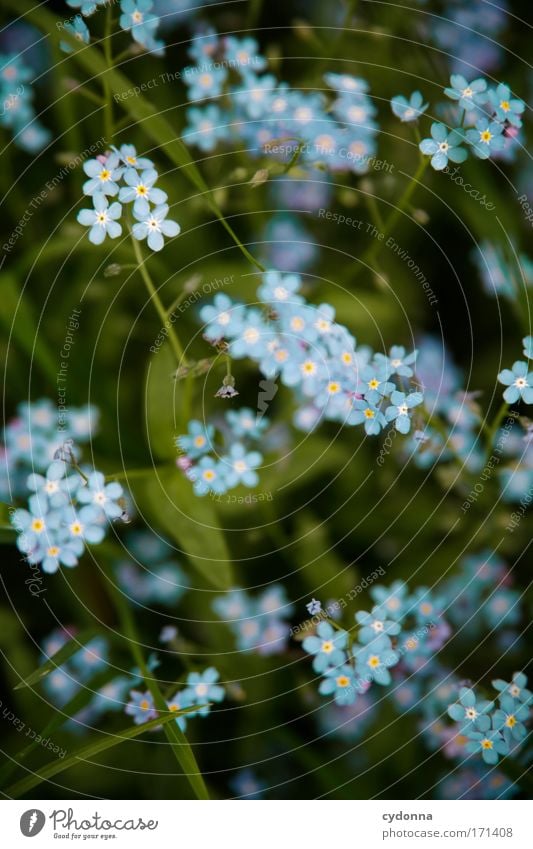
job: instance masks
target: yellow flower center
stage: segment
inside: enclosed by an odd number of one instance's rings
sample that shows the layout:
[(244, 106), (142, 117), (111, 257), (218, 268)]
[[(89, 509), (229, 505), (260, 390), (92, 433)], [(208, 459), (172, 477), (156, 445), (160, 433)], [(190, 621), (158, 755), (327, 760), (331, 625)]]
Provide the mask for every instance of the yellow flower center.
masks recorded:
[(337, 394), (340, 390), (340, 384), (334, 381), (333, 381), (328, 384), (327, 390), (330, 395)]
[(374, 378), (375, 379), (371, 379), (368, 383), (369, 388), (372, 389), (377, 389), (381, 382)]
[(136, 157), (131, 156), (127, 156), (125, 160), (129, 163), (127, 164), (135, 165), (137, 164), (137, 160)]
[(380, 665), (380, 661), (379, 657), (374, 655), (375, 656), (372, 656), (368, 659), (367, 664), (370, 668), (374, 669), (378, 667)]
[(44, 530), (45, 526), (44, 520), (41, 518), (37, 518), (32, 521), (31, 528), (35, 533), (40, 533)]
[(343, 675), (336, 677), (336, 683), (338, 687), (344, 688), (348, 686), (350, 682), (348, 677)]
[(492, 137), (492, 135), (490, 131), (489, 130), (485, 130), (480, 132), (480, 139), (483, 143), (487, 143), (487, 144), (491, 141)]
[(499, 105), (500, 105), (500, 107), (504, 112), (508, 112), (510, 109), (510, 104), (508, 101), (502, 100)]
[(367, 408), (364, 410), (364, 414), (365, 418), (369, 419), (373, 419), (375, 416), (375, 415), (374, 411), (369, 408)]
[(307, 361), (302, 364), (302, 370), (304, 374), (311, 375), (315, 373), (316, 371), (316, 366), (314, 362), (312, 361)]
[(481, 741), (481, 747), (486, 750), (490, 750), (493, 749), (493, 742), (486, 738)]
[(512, 728), (516, 725), (517, 721), (515, 716), (510, 714), (507, 718), (505, 723), (507, 727)]
[(194, 443), (195, 447), (200, 448), (204, 446), (206, 440), (203, 436), (199, 435), (194, 438)]
[(148, 193), (148, 187), (143, 184), (139, 184), (136, 188), (136, 192), (138, 196), (146, 196)]
[(49, 546), (47, 550), (47, 555), (51, 557), (56, 557), (59, 553), (59, 548), (56, 546)]
[(341, 359), (344, 364), (349, 365), (351, 364), (353, 359), (351, 354), (348, 352), (343, 352), (342, 356), (341, 354)]
[(215, 477), (215, 473), (212, 469), (208, 469), (203, 472), (203, 476), (204, 480), (208, 481), (212, 481)]
[(77, 536), (82, 534), (83, 528), (80, 522), (76, 521), (70, 525), (70, 530), (73, 535)]
[(327, 641), (323, 642), (321, 650), (327, 654), (331, 653), (334, 649), (334, 644), (330, 641)]
[(150, 706), (149, 701), (145, 699), (143, 699), (140, 703), (140, 708), (143, 710), (148, 710)]
[(100, 180), (103, 182), (109, 181), (111, 177), (111, 173), (110, 171), (106, 169), (102, 169), (99, 175)]

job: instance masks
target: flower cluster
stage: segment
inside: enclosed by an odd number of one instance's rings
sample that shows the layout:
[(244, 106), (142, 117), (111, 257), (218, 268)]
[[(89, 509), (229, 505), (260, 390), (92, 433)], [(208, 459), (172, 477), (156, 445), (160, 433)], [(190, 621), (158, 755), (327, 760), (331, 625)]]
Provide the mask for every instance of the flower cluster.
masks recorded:
[(526, 689), (527, 679), (523, 673), (515, 673), (510, 684), (498, 679), (492, 682), (498, 693), (498, 708), (493, 701), (478, 700), (473, 690), (466, 687), (461, 687), (458, 702), (449, 705), (448, 714), (452, 719), (460, 724), (460, 734), (466, 738), (465, 751), (470, 754), (481, 754), (484, 762), (491, 765), (496, 764), (500, 757), (511, 753), (515, 756), (527, 733), (525, 724), (531, 717), (531, 706), (533, 702), (533, 694)]
[[(505, 369), (497, 375), (500, 383), (507, 387), (503, 393), (503, 397), (506, 402), (510, 404), (515, 404), (521, 401), (528, 405), (533, 403), (533, 371), (529, 371), (529, 366), (526, 361), (520, 360), (514, 363), (511, 369)], [(524, 351), (524, 356), (529, 360), (533, 359), (533, 337), (528, 336), (523, 339)]]
[(86, 474), (70, 473), (71, 465), (67, 459), (55, 459), (48, 467), (44, 475), (33, 473), (27, 478), (27, 488), (33, 493), (28, 500), (28, 509), (20, 508), (13, 511), (10, 516), (10, 521), (18, 533), (17, 546), (31, 565), (39, 564), (45, 573), (55, 573), (61, 565), (71, 568), (76, 566), (87, 544), (98, 544), (103, 540), (109, 521), (121, 517), (124, 512), (122, 487), (116, 482), (106, 483), (104, 475), (95, 469)]
[(203, 425), (199, 420), (190, 420), (188, 427), (188, 433), (177, 437), (176, 444), (181, 455), (178, 463), (193, 484), (194, 492), (201, 496), (211, 493), (221, 494), (241, 484), (248, 487), (255, 487), (259, 479), (256, 469), (262, 464), (263, 457), (257, 450), (250, 450), (250, 444), (258, 441), (268, 424), (267, 418), (261, 418), (249, 408), (243, 408), (238, 411), (228, 411), (216, 435), (221, 438), (221, 443), (217, 444), (214, 425)]
[[(164, 54), (164, 43), (155, 37), (160, 21), (159, 16), (153, 12), (154, 5), (153, 0), (120, 0), (120, 11), (119, 24), (124, 31), (130, 32), (134, 41), (146, 50), (160, 56)], [(67, 4), (72, 8), (79, 10), (83, 17), (90, 17), (97, 9), (107, 5), (109, 0), (67, 0)], [(65, 25), (66, 29), (83, 43), (89, 43), (89, 31), (82, 17), (78, 15), (72, 22)], [(65, 42), (61, 46), (65, 52), (71, 52), (71, 46)]]
[(253, 651), (264, 656), (282, 653), (287, 647), (289, 632), (287, 618), (291, 615), (293, 607), (287, 600), (284, 588), (280, 585), (274, 584), (257, 597), (253, 597), (241, 589), (234, 589), (226, 595), (218, 597), (213, 603), (213, 608), (219, 617), (224, 620), (236, 637), (238, 649), (242, 651)]
[[(264, 274), (256, 294), (266, 309), (234, 302), (224, 293), (217, 294), (212, 304), (203, 307), (199, 314), (204, 323), (204, 338), (216, 345), (225, 342), (228, 356), (235, 360), (247, 357), (257, 363), (262, 374), (270, 381), (279, 381), (295, 393), (299, 406), (294, 418), (295, 426), (310, 431), (323, 419), (350, 425), (363, 425), (366, 434), (375, 435), (391, 424), (403, 435), (409, 432), (415, 409), (424, 402), (422, 392), (408, 388), (414, 377), (413, 367), (417, 356), (417, 351), (407, 352), (402, 346), (392, 346), (388, 355), (372, 352), (368, 346), (357, 347), (355, 339), (344, 326), (336, 322), (334, 308), (327, 304), (310, 305), (300, 293), (301, 280), (298, 274), (283, 275), (274, 270)], [(211, 438), (210, 431), (196, 423), (186, 445), (180, 442), (182, 449), (189, 450), (196, 434), (201, 441), (200, 453), (209, 451)], [(195, 481), (205, 468), (211, 481), (217, 481), (215, 461), (208, 457), (192, 473)], [(244, 459), (243, 449), (239, 448), (235, 459)], [(206, 484), (202, 483), (196, 489), (207, 491)], [(219, 475), (219, 485), (225, 487), (223, 476)]]
[(50, 465), (61, 446), (67, 446), (72, 455), (77, 459), (78, 451), (74, 444), (85, 444), (97, 430), (99, 412), (94, 406), (71, 408), (59, 414), (57, 407), (48, 399), (41, 399), (31, 403), (24, 402), (17, 406), (17, 415), (4, 428), (4, 445), (0, 447), (2, 462), (0, 469), (0, 497), (5, 500), (27, 495), (26, 477), (32, 472), (44, 473)]
[(124, 544), (136, 561), (124, 560), (117, 563), (116, 568), (119, 585), (128, 596), (141, 604), (154, 603), (163, 606), (173, 606), (183, 597), (187, 588), (185, 573), (173, 559), (174, 552), (168, 544), (146, 531), (137, 531), (125, 536)]
[[(449, 87), (444, 89), (444, 94), (456, 103), (460, 112), (452, 129), (440, 122), (434, 122), (431, 127), (431, 137), (421, 140), (419, 147), (422, 153), (431, 157), (431, 165), (436, 170), (443, 170), (449, 162), (460, 163), (467, 159), (469, 150), (480, 159), (485, 159), (508, 148), (522, 126), (521, 116), (526, 104), (521, 99), (513, 97), (509, 87), (505, 84), (489, 87), (485, 79), (479, 78), (469, 82), (461, 74), (452, 74)], [(392, 101), (393, 111), (404, 121), (415, 120), (423, 110), (421, 103), (422, 98), (419, 92), (414, 92), (409, 102), (399, 96)]]
[[(67, 722), (67, 726), (72, 732), (85, 731), (88, 725), (109, 711), (123, 710), (128, 700), (128, 692), (142, 681), (142, 677), (138, 669), (133, 669), (122, 675), (114, 675), (115, 667), (109, 660), (109, 646), (104, 637), (95, 637), (83, 646), (66, 661), (51, 671), (43, 680), (43, 687), (48, 696), (54, 704), (63, 707), (71, 700), (78, 697), (83, 688), (88, 694), (93, 692), (92, 683), (96, 677), (100, 678), (109, 676), (109, 680), (96, 690), (93, 697)], [(42, 663), (46, 662), (71, 640), (76, 640), (76, 628), (64, 627), (55, 630), (42, 642)], [(147, 668), (153, 672), (159, 665), (158, 657), (152, 654), (147, 659)]]
[[(43, 686), (48, 695), (58, 706), (62, 707), (75, 696), (82, 686), (90, 680), (94, 674), (100, 672), (108, 666), (108, 660), (109, 648), (106, 640), (101, 637), (96, 637), (84, 645), (65, 662), (49, 673), (43, 680)], [(58, 652), (71, 640), (76, 638), (76, 630), (72, 628), (60, 628), (53, 631), (42, 643), (42, 663), (46, 662)]]
[(429, 589), (422, 587), (411, 595), (405, 583), (397, 580), (391, 587), (375, 586), (369, 590), (375, 604), (370, 611), (356, 611), (357, 640), (351, 628), (349, 632), (330, 620), (318, 623), (315, 634), (306, 637), (302, 643), (303, 649), (313, 657), (313, 669), (322, 676), (318, 693), (331, 697), (338, 706), (351, 705), (375, 683), (384, 686), (391, 684), (390, 669), (400, 665), (400, 672), (424, 672), (435, 652), (448, 638), (450, 630), (442, 616), (443, 600), (433, 596)]
[[(82, 167), (89, 179), (83, 184), (83, 193), (93, 198), (93, 209), (81, 209), (77, 217), (79, 223), (89, 228), (89, 240), (96, 245), (101, 244), (108, 235), (113, 240), (122, 234), (122, 226), (119, 222), (123, 213), (123, 204), (131, 204), (135, 222), (131, 229), (132, 236), (139, 241), (146, 239), (149, 247), (154, 251), (160, 251), (164, 245), (164, 237), (173, 237), (179, 235), (180, 227), (176, 222), (167, 218), (169, 210), (166, 193), (155, 186), (159, 175), (151, 160), (138, 156), (133, 145), (125, 144), (118, 149), (114, 148), (106, 153), (84, 163)], [(118, 196), (118, 200), (109, 201)]]
[[(365, 80), (345, 74), (326, 73), (323, 79), (334, 95), (330, 102), (319, 92), (308, 93), (291, 89), (287, 83), (278, 81), (273, 74), (259, 74), (267, 67), (267, 60), (259, 53), (256, 41), (251, 37), (219, 36), (213, 30), (197, 38), (188, 54), (198, 64), (183, 70), (182, 75), (187, 86), (189, 100), (203, 105), (191, 107), (187, 112), (188, 124), (183, 137), (204, 151), (212, 151), (218, 142), (237, 138), (246, 144), (248, 152), (255, 157), (267, 152), (284, 163), (296, 156), (302, 164), (325, 165), (331, 170), (364, 173), (368, 170), (368, 161), (375, 152), (377, 128), (374, 118), (376, 110), (368, 94), (368, 85)], [(215, 102), (204, 105), (205, 100), (217, 101), (225, 95), (229, 97), (230, 109), (223, 109)]]
[[(218, 682), (220, 676), (218, 671), (213, 667), (208, 667), (202, 672), (190, 672), (187, 677), (186, 687), (176, 692), (167, 702), (168, 711), (176, 711), (188, 708), (197, 708), (192, 710), (185, 716), (176, 717), (176, 722), (182, 731), (185, 731), (187, 720), (196, 716), (206, 717), (210, 712), (212, 703), (219, 703), (225, 698), (225, 689)], [(144, 692), (132, 690), (130, 694), (130, 700), (125, 708), (125, 713), (133, 717), (134, 724), (142, 724), (156, 718), (157, 712), (152, 695), (148, 691)]]
[(18, 146), (30, 153), (35, 153), (39, 151), (47, 144), (51, 137), (50, 132), (38, 121), (33, 104), (33, 91), (29, 82), (33, 75), (32, 69), (26, 65), (20, 55), (14, 54), (0, 54), (0, 126), (10, 129)]

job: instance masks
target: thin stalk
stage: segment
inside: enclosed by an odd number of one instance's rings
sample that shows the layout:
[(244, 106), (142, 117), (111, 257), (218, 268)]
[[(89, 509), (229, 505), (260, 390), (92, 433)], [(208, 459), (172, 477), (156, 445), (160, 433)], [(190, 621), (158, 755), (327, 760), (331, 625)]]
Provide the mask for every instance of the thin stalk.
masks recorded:
[(504, 401), (498, 411), (493, 422), (488, 431), (486, 443), (487, 454), (490, 458), (495, 437), (499, 428), (509, 409), (509, 404)]
[[(104, 102), (104, 133), (108, 143), (111, 144), (113, 137), (113, 106), (111, 84), (108, 73), (105, 73), (102, 81), (105, 104)], [(112, 12), (111, 5), (107, 4), (106, 12), (103, 48), (106, 64), (108, 69), (112, 69), (113, 63), (111, 39), (112, 33)]]
[[(146, 266), (139, 243), (133, 236), (131, 238), (134, 251), (138, 264), (138, 268), (148, 291), (160, 318), (163, 327), (166, 327), (168, 313), (159, 297), (158, 293), (149, 273)], [(183, 349), (173, 325), (168, 326), (168, 336), (178, 364), (187, 365)]]

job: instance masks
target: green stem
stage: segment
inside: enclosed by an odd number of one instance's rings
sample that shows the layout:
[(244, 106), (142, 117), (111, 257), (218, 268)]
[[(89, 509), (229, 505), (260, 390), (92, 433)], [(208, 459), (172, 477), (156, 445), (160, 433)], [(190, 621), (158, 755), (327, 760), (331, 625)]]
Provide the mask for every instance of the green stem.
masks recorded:
[(366, 253), (356, 269), (354, 274), (357, 274), (368, 264), (374, 261), (382, 245), (386, 242), (386, 238), (395, 225), (403, 211), (406, 209), (415, 190), (430, 161), (429, 157), (423, 157), (419, 164), (414, 176), (411, 178), (407, 187), (394, 210), (385, 222), (381, 232), (381, 237), (379, 241), (376, 241)]
[(504, 401), (498, 411), (492, 424), (488, 430), (486, 444), (487, 456), (490, 457), (495, 437), (499, 428), (509, 409), (509, 404)]
[[(149, 669), (145, 661), (133, 614), (125, 598), (113, 583), (113, 578), (109, 577), (105, 582), (105, 587), (118, 615), (122, 632), (127, 641), (129, 650), (143, 677), (144, 681), (154, 700), (155, 708), (161, 713), (166, 713), (169, 709), (159, 686)], [(169, 743), (175, 756), (198, 799), (209, 799), (209, 795), (199, 768), (193, 753), (184, 734), (175, 722), (170, 725), (165, 724), (164, 729)]]
[[(160, 298), (146, 266), (146, 262), (143, 257), (141, 248), (139, 242), (132, 235), (131, 238), (135, 255), (138, 263), (138, 268), (148, 291), (160, 318), (163, 327), (166, 327), (168, 314)], [(183, 349), (173, 325), (168, 326), (168, 336), (176, 358), (178, 365), (186, 365)]]
[[(109, 74), (105, 73), (102, 79), (104, 98), (104, 134), (108, 143), (111, 144), (113, 137), (113, 105), (111, 83), (109, 78)], [(111, 38), (112, 32), (112, 11), (110, 3), (106, 9), (103, 50), (106, 63), (108, 69), (112, 69), (113, 64)]]

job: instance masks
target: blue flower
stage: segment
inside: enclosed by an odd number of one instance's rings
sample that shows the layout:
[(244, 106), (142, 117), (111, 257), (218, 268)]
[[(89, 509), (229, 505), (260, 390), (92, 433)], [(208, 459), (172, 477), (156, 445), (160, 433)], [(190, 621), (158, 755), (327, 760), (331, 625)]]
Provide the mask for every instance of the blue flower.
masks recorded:
[(97, 7), (105, 5), (106, 0), (66, 0), (68, 6), (72, 8), (79, 9), (83, 16), (89, 16), (93, 14)]
[(165, 203), (168, 197), (166, 193), (158, 188), (154, 187), (154, 184), (158, 178), (158, 172), (154, 169), (145, 170), (139, 175), (134, 168), (129, 168), (124, 175), (124, 182), (127, 184), (119, 190), (119, 201), (126, 203), (134, 202), (133, 211), (143, 218), (148, 215), (150, 210), (149, 203), (156, 205), (160, 205)]
[(301, 287), (301, 279), (299, 275), (295, 274), (282, 275), (277, 271), (270, 270), (263, 275), (263, 281), (257, 290), (257, 295), (262, 301), (276, 305), (289, 303), (294, 304), (299, 303), (303, 303), (303, 298), (296, 294)]
[(257, 485), (259, 478), (255, 470), (261, 464), (263, 459), (261, 454), (257, 451), (247, 452), (245, 448), (240, 442), (231, 446), (229, 454), (222, 457), (220, 462), (226, 468), (225, 475), (226, 482), (228, 487), (234, 487), (241, 483), (248, 487), (252, 487)]
[(533, 336), (530, 335), (523, 338), (522, 342), (524, 346), (523, 353), (525, 357), (529, 359), (533, 359)]
[(250, 37), (240, 38), (233, 36), (227, 36), (225, 39), (225, 58), (230, 67), (235, 67), (241, 75), (245, 77), (255, 72), (264, 70), (267, 66), (267, 60), (259, 54), (258, 44), (256, 40)]
[(220, 675), (218, 671), (213, 667), (209, 667), (200, 673), (196, 672), (189, 673), (187, 680), (187, 687), (182, 694), (183, 697), (190, 700), (190, 705), (197, 705), (202, 706), (199, 710), (190, 715), (195, 715), (206, 716), (210, 711), (210, 706), (207, 702), (220, 702), (224, 699), (225, 693), (224, 687), (216, 683), (219, 679)]
[(512, 739), (519, 741), (523, 740), (527, 734), (526, 726), (523, 723), (529, 719), (530, 709), (527, 705), (517, 701), (511, 696), (507, 694), (502, 694), (499, 699), (500, 705), (500, 709), (496, 710), (493, 715), (493, 729), (502, 731), (508, 742), (510, 743)]
[(93, 244), (98, 245), (104, 241), (107, 234), (112, 239), (119, 237), (122, 232), (122, 228), (118, 221), (122, 213), (122, 207), (120, 203), (116, 202), (109, 205), (107, 200), (103, 194), (97, 193), (93, 197), (94, 209), (83, 209), (78, 213), (77, 221), (84, 226), (90, 227), (89, 234), (89, 239)]
[[(178, 692), (167, 702), (167, 706), (170, 712), (185, 710), (184, 709), (189, 707), (193, 704), (190, 693), (186, 689), (180, 692)], [(184, 733), (185, 733), (187, 717), (185, 716), (180, 716), (176, 718), (176, 723)]]
[(245, 357), (250, 357), (255, 359), (259, 359), (263, 356), (267, 349), (266, 344), (268, 339), (272, 338), (272, 332), (265, 322), (261, 313), (259, 310), (249, 309), (243, 317), (241, 327), (229, 347), (229, 353), (231, 357), (237, 359)]
[(109, 518), (117, 518), (123, 514), (123, 507), (116, 502), (123, 497), (123, 490), (121, 485), (117, 482), (105, 483), (105, 477), (102, 472), (95, 471), (88, 476), (87, 484), (82, 484), (78, 490), (77, 495), (77, 500), (83, 504), (92, 504), (96, 508), (102, 511)]
[(122, 163), (128, 167), (143, 171), (150, 170), (154, 168), (153, 162), (150, 159), (143, 157), (138, 158), (136, 148), (130, 144), (122, 144), (118, 150), (115, 146), (112, 148), (119, 157)]
[(351, 705), (356, 701), (357, 695), (357, 688), (353, 670), (350, 666), (346, 665), (339, 668), (328, 669), (324, 674), (324, 679), (319, 686), (319, 693), (322, 695), (332, 695), (336, 704), (341, 705)]
[(36, 494), (29, 498), (28, 504), (29, 510), (19, 508), (12, 513), (10, 519), (12, 524), (19, 533), (17, 540), (17, 548), (27, 555), (43, 541), (48, 539), (48, 534), (58, 529), (60, 521), (60, 512), (49, 509), (46, 498), (41, 498)]
[(378, 605), (373, 607), (371, 613), (364, 611), (360, 611), (356, 612), (355, 617), (356, 621), (362, 626), (359, 630), (358, 635), (358, 639), (362, 644), (367, 644), (384, 634), (390, 636), (399, 634), (400, 630), (400, 626), (398, 622), (386, 619), (386, 612), (384, 608)]
[(237, 411), (231, 410), (225, 413), (225, 418), (233, 437), (241, 438), (245, 437), (255, 440), (260, 439), (269, 422), (265, 416), (259, 418), (257, 413), (249, 408), (242, 408)]
[(130, 693), (130, 701), (125, 708), (125, 713), (133, 718), (134, 723), (138, 725), (142, 724), (156, 718), (157, 716), (152, 695), (148, 691), (143, 693), (139, 691), (132, 690)]
[(163, 204), (148, 212), (144, 210), (140, 213), (134, 210), (134, 215), (139, 223), (134, 224), (132, 230), (134, 237), (139, 240), (146, 238), (149, 247), (155, 251), (160, 251), (164, 245), (163, 235), (167, 237), (176, 237), (180, 232), (180, 227), (176, 221), (166, 219), (169, 209), (168, 204)]
[(451, 88), (444, 88), (444, 93), (450, 98), (458, 102), (459, 107), (467, 111), (486, 102), (487, 98), (487, 84), (484, 79), (478, 78), (469, 83), (463, 75), (455, 74), (450, 76)]
[(78, 510), (72, 506), (66, 507), (62, 515), (62, 520), (68, 530), (69, 538), (74, 539), (81, 539), (89, 543), (96, 544), (100, 543), (103, 539), (105, 535), (105, 529), (101, 521), (101, 511), (92, 506), (87, 505)]
[[(64, 28), (79, 41), (85, 44), (89, 44), (90, 39), (90, 35), (88, 27), (80, 16), (76, 16), (72, 22), (66, 23)], [(67, 53), (73, 52), (73, 47), (68, 43), (64, 41), (60, 41), (60, 49)]]
[(226, 294), (219, 293), (214, 296), (213, 304), (209, 304), (201, 308), (200, 313), (201, 320), (207, 324), (203, 331), (204, 336), (211, 341), (217, 341), (224, 337), (233, 337), (237, 335), (241, 328), (244, 314), (244, 307), (240, 304), (235, 304)]
[(120, 8), (122, 13), (119, 18), (120, 25), (125, 31), (130, 31), (134, 40), (141, 45), (149, 49), (154, 49), (158, 51), (163, 47), (162, 43), (154, 41), (154, 35), (159, 22), (159, 18), (151, 12), (153, 5), (152, 0), (120, 0)]
[(176, 441), (179, 448), (187, 454), (192, 460), (202, 456), (210, 451), (213, 447), (214, 427), (211, 425), (204, 426), (199, 420), (191, 420), (188, 424), (188, 434), (178, 436)]
[(91, 159), (83, 164), (83, 169), (90, 179), (85, 182), (83, 186), (83, 192), (85, 195), (92, 196), (98, 193), (110, 196), (116, 196), (119, 190), (117, 182), (122, 175), (123, 169), (120, 163), (118, 155), (114, 152), (100, 159)]
[(320, 622), (317, 628), (317, 636), (309, 636), (304, 639), (302, 645), (303, 649), (310, 654), (314, 655), (313, 668), (317, 673), (323, 673), (327, 668), (334, 667), (338, 667), (346, 662), (346, 656), (344, 650), (347, 646), (348, 636), (346, 631), (335, 630), (328, 622)]
[(221, 494), (227, 491), (228, 487), (226, 479), (226, 467), (220, 462), (209, 456), (203, 456), (197, 464), (186, 472), (188, 478), (193, 481), (193, 486), (194, 492), (198, 495), (205, 495), (211, 491), (217, 494)]
[(525, 103), (520, 99), (512, 97), (509, 86), (501, 83), (494, 89), (490, 89), (488, 93), (488, 101), (495, 113), (497, 119), (502, 122), (506, 121), (513, 126), (519, 128), (522, 126), (522, 121), (521, 116), (525, 108)]
[(498, 755), (506, 755), (509, 751), (509, 746), (503, 739), (499, 731), (495, 730), (484, 732), (471, 730), (466, 732), (466, 736), (469, 741), (465, 747), (467, 752), (472, 753), (482, 753), (483, 760), (488, 764), (496, 764), (499, 759)]
[(381, 606), (385, 607), (389, 616), (397, 620), (401, 620), (405, 614), (408, 603), (408, 599), (407, 595), (408, 591), (406, 584), (402, 581), (394, 581), (390, 588), (381, 585), (373, 586), (370, 590), (370, 594), (375, 601)]
[(497, 679), (491, 682), (494, 688), (503, 695), (507, 694), (527, 705), (533, 703), (533, 694), (526, 687), (527, 683), (527, 676), (521, 672), (517, 672), (513, 674), (511, 683), (507, 683), (501, 679)]
[(481, 118), (475, 125), (476, 129), (471, 129), (466, 132), (466, 138), (476, 155), (482, 159), (488, 159), (492, 152), (502, 150), (505, 145), (505, 139), (503, 135), (503, 126), (496, 122), (490, 121), (486, 118)]
[(408, 99), (401, 95), (396, 96), (391, 99), (391, 107), (394, 114), (403, 122), (410, 122), (416, 120), (428, 107), (427, 103), (423, 104), (423, 95), (418, 91), (414, 91)]
[(463, 731), (472, 729), (476, 729), (480, 731), (486, 731), (490, 728), (491, 722), (489, 714), (492, 710), (494, 706), (494, 702), (484, 701), (477, 702), (474, 692), (470, 688), (462, 687), (459, 692), (459, 703), (455, 703), (448, 706), (447, 711), (450, 717), (456, 721), (465, 723)]
[(356, 657), (356, 671), (362, 680), (372, 680), (382, 685), (387, 685), (391, 682), (391, 677), (388, 669), (398, 663), (399, 659), (398, 653), (392, 649), (391, 640), (386, 636), (382, 636), (373, 639), (370, 644), (357, 650)]
[(404, 346), (392, 346), (388, 357), (380, 353), (376, 353), (374, 358), (376, 361), (389, 376), (396, 374), (402, 376), (409, 377), (413, 376), (413, 369), (410, 367), (416, 360), (418, 352), (415, 350), (407, 356)]
[(349, 422), (355, 424), (364, 423), (365, 432), (369, 435), (377, 435), (386, 424), (386, 418), (377, 407), (369, 402), (361, 399), (356, 399), (353, 403), (353, 408), (349, 418)]
[(403, 392), (393, 391), (390, 397), (393, 406), (389, 406), (385, 411), (385, 416), (388, 422), (394, 421), (396, 429), (404, 435), (410, 431), (411, 421), (409, 414), (409, 410), (423, 402), (423, 395), (418, 392), (414, 392), (407, 395)]
[(190, 101), (200, 101), (209, 98), (214, 98), (220, 95), (228, 73), (226, 68), (202, 67), (185, 68), (183, 72), (184, 81), (188, 88), (188, 96)]
[(69, 499), (68, 493), (75, 490), (77, 486), (78, 476), (72, 476), (68, 479), (64, 478), (66, 468), (66, 464), (62, 461), (53, 461), (48, 468), (45, 476), (35, 473), (31, 474), (27, 480), (27, 485), (28, 489), (36, 493), (42, 498), (47, 498), (50, 506), (55, 508), (63, 506), (68, 503)]
[(449, 132), (447, 127), (443, 123), (432, 123), (431, 130), (432, 139), (426, 138), (420, 142), (419, 147), (422, 153), (432, 156), (431, 163), (432, 167), (436, 170), (442, 170), (446, 167), (448, 160), (457, 163), (461, 163), (466, 159), (468, 154), (466, 149), (460, 146), (464, 141), (464, 136), (461, 130), (453, 130)]
[(205, 152), (212, 151), (219, 142), (227, 139), (229, 134), (225, 116), (218, 105), (211, 103), (203, 107), (190, 107), (186, 113), (188, 124), (183, 134), (183, 138)]
[[(45, 573), (52, 574), (58, 571), (61, 565), (70, 568), (77, 566), (79, 559), (84, 551), (84, 544), (82, 539), (76, 539), (70, 538), (63, 534), (58, 534), (56, 539), (43, 541), (39, 557), (41, 568)], [(32, 563), (33, 556), (29, 558)]]
[(511, 404), (516, 403), (520, 398), (527, 404), (533, 403), (533, 372), (528, 372), (528, 364), (524, 361), (516, 361), (513, 365), (512, 370), (506, 369), (499, 373), (498, 378), (499, 382), (508, 387), (503, 393), (503, 397), (505, 401)]
[(90, 678), (93, 673), (100, 670), (108, 666), (108, 644), (105, 638), (101, 637), (96, 637), (88, 642), (78, 651), (72, 657), (71, 662), (73, 666), (84, 679)]

